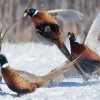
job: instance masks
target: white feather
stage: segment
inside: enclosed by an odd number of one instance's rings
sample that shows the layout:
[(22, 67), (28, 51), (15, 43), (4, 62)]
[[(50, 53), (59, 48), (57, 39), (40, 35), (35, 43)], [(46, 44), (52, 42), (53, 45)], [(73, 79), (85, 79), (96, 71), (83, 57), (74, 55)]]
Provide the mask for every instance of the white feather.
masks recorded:
[(64, 22), (66, 21), (69, 22), (78, 22), (82, 20), (83, 18), (83, 14), (76, 10), (70, 9), (59, 9), (57, 10), (53, 10), (47, 11), (50, 13), (56, 16), (56, 18)]
[(98, 36), (100, 33), (100, 13), (99, 13), (93, 23), (89, 31), (85, 41), (85, 45), (87, 46), (95, 52), (97, 52), (96, 48), (98, 47)]
[(38, 12), (38, 10), (36, 10), (33, 16), (37, 14)]
[(2, 64), (2, 68), (5, 68), (9, 66), (8, 62), (7, 64), (6, 62), (3, 66)]

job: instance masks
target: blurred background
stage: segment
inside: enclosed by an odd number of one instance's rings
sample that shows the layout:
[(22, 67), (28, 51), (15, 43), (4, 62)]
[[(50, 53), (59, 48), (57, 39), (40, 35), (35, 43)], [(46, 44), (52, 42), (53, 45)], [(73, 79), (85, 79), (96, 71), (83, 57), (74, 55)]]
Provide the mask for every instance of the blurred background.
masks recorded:
[[(30, 18), (23, 19), (23, 13), (26, 8), (30, 7), (34, 7), (40, 10), (44, 10), (61, 9), (74, 9), (79, 11), (83, 13), (84, 15), (84, 20), (79, 24), (67, 24), (67, 25), (63, 27), (66, 28), (65, 31), (67, 33), (69, 31), (73, 32), (72, 31), (78, 35), (81, 34), (82, 40), (84, 40), (84, 38), (88, 32), (89, 29), (94, 19), (99, 12), (100, 10), (100, 0), (0, 0), (0, 27), (1, 29), (3, 25), (3, 30), (5, 31), (8, 26), (11, 25), (13, 25), (12, 26), (9, 31), (6, 37), (6, 41), (13, 42), (13, 43), (26, 42), (39, 42), (38, 39), (35, 34), (34, 26), (31, 22)], [(98, 39), (100, 39), (99, 37)]]

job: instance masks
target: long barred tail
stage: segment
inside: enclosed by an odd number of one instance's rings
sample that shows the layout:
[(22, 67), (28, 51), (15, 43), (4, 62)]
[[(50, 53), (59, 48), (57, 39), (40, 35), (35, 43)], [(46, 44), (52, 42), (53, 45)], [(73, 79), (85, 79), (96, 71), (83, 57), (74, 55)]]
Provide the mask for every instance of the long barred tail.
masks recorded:
[[(57, 45), (60, 50), (65, 56), (66, 57), (71, 61), (75, 60), (74, 59), (70, 53), (65, 45), (65, 43), (62, 48)], [(84, 72), (79, 66), (76, 62), (74, 65), (74, 66), (77, 70), (84, 78), (88, 83), (88, 78), (86, 77)]]

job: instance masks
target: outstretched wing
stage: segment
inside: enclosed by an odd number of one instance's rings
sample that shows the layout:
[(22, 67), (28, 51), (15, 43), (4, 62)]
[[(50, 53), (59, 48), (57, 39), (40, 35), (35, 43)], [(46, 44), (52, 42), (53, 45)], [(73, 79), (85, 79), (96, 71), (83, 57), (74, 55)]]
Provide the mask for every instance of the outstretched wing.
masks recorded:
[(59, 9), (57, 10), (52, 10), (48, 11), (51, 15), (55, 17), (55, 18), (58, 22), (62, 30), (63, 34), (61, 34), (63, 40), (66, 41), (67, 36), (66, 32), (71, 31), (73, 30), (67, 29), (65, 29), (66, 25), (67, 27), (69, 23), (72, 24), (72, 23), (76, 23), (80, 25), (80, 24), (84, 17), (82, 13), (76, 10), (70, 9)]
[(100, 34), (100, 13), (99, 13), (93, 23), (89, 31), (85, 41), (85, 45), (86, 45), (91, 49), (96, 52), (96, 48), (98, 47), (98, 37)]
[(59, 9), (57, 10), (52, 10), (48, 11), (51, 15), (55, 16), (55, 18), (64, 22), (66, 21), (69, 22), (78, 22), (82, 20), (83, 18), (83, 14), (76, 10), (70, 9)]

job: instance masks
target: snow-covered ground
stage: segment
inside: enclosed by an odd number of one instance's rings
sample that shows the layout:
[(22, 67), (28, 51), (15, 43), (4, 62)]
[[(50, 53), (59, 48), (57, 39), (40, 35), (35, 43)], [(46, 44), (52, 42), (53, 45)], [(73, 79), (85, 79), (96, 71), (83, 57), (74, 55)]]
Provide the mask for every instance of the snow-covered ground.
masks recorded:
[[(16, 45), (18, 44), (12, 44), (4, 43), (2, 49), (2, 53), (5, 54), (8, 59), (9, 63), (9, 65), (13, 68), (22, 70), (38, 75), (44, 75), (49, 72), (53, 69), (60, 65), (62, 65), (66, 60), (66, 59), (63, 55), (54, 44), (54, 46), (48, 46), (41, 44), (28, 43), (24, 44)], [(63, 80), (59, 83), (54, 84), (48, 87), (43, 87), (38, 89), (34, 92), (20, 97), (12, 97), (15, 93), (8, 89), (8, 88), (4, 82), (0, 83), (0, 88), (1, 86), (2, 90), (6, 92), (7, 93), (0, 93), (0, 100), (100, 100), (100, 78), (97, 79), (95, 78), (92, 79), (88, 81), (90, 81), (90, 85), (83, 81), (83, 79), (79, 77), (78, 78), (74, 77), (71, 77), (73, 73), (69, 73), (72, 71), (69, 71), (68, 74), (69, 75), (68, 78)]]

